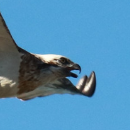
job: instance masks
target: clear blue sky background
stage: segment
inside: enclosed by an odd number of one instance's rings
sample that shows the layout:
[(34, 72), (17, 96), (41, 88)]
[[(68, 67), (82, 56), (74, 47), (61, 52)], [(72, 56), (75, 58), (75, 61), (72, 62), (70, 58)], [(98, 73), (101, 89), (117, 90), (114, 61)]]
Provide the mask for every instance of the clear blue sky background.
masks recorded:
[(15, 98), (9, 99), (0, 99), (0, 130), (74, 130), (130, 130), (130, 56), (130, 0), (27, 0), (0, 0), (0, 9), (11, 32), (15, 40), (19, 46), (33, 53), (41, 53), (39, 54), (51, 53), (65, 55), (82, 66), (82, 72), (77, 79), (70, 78), (75, 85), (77, 83), (79, 78), (86, 74), (89, 75), (93, 69), (96, 73), (97, 79), (97, 88), (95, 94), (92, 98), (76, 95), (78, 96), (66, 95), (54, 95), (43, 98), (38, 98), (25, 102), (19, 100)]

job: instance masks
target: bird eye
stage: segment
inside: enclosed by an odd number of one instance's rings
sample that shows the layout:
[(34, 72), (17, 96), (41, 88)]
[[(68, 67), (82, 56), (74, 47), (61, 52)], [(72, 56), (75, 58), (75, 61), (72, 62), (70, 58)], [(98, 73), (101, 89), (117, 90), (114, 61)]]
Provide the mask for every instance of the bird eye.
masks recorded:
[(62, 63), (66, 63), (68, 61), (64, 58), (61, 58), (60, 61)]

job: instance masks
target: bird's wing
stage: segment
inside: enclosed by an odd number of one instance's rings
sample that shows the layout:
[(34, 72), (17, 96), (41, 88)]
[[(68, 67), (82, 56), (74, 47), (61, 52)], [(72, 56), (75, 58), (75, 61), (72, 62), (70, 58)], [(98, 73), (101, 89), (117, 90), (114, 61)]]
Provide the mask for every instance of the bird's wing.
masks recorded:
[(96, 88), (96, 76), (94, 70), (90, 75), (88, 78), (86, 75), (81, 78), (76, 86), (77, 89), (84, 95), (89, 97), (93, 96), (94, 93)]
[(18, 49), (19, 48), (16, 44), (12, 37), (1, 14), (0, 12), (0, 93), (3, 93), (3, 95), (0, 94), (0, 98), (2, 96), (12, 96), (9, 94), (6, 95), (7, 91), (9, 88), (10, 87), (16, 86), (17, 83), (16, 83), (18, 79), (20, 62), (21, 58), (20, 58), (21, 56)]
[(41, 87), (39, 87), (34, 90), (27, 93), (24, 93), (17, 96), (17, 98), (21, 99), (22, 100), (28, 100), (32, 99), (36, 97), (42, 97), (54, 94), (67, 94), (65, 93), (72, 94), (78, 94), (90, 97), (93, 96), (94, 92), (95, 92), (96, 84), (96, 77), (94, 72), (93, 71), (89, 77), (86, 76), (86, 75), (79, 80), (78, 85), (76, 85), (76, 86), (72, 84), (70, 80), (66, 78), (62, 78), (54, 81), (54, 82)]
[(76, 86), (75, 86), (66, 78), (61, 79), (57, 80), (60, 82), (57, 84), (55, 84), (56, 87), (56, 85), (58, 86), (59, 84), (59, 87), (64, 89), (70, 92), (70, 94), (79, 94), (90, 97), (93, 96), (94, 92), (95, 92), (96, 84), (96, 77), (94, 72), (93, 71), (89, 77), (86, 76), (86, 75), (81, 78)]
[(0, 12), (0, 53), (6, 53), (10, 54), (14, 53), (18, 53), (18, 47), (15, 42), (11, 35), (11, 34), (2, 16)]

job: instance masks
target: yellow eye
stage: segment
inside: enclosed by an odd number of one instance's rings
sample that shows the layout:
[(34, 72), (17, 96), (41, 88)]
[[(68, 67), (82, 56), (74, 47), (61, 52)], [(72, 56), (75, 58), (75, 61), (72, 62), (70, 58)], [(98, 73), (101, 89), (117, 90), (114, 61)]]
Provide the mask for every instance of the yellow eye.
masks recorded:
[(68, 61), (64, 58), (61, 58), (60, 61), (62, 63), (66, 63)]

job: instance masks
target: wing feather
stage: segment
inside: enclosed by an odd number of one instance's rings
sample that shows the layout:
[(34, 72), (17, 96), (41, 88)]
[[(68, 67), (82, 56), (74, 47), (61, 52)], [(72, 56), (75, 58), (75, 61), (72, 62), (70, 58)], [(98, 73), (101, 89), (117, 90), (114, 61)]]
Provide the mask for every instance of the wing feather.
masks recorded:
[(94, 72), (93, 71), (89, 77), (86, 76), (86, 75), (80, 79), (77, 86), (73, 85), (71, 81), (69, 79), (65, 78), (63, 78), (56, 80), (52, 83), (39, 87), (34, 90), (27, 93), (24, 93), (17, 96), (17, 98), (21, 99), (22, 100), (28, 100), (32, 99), (36, 97), (43, 97), (54, 94), (78, 94), (90, 97), (94, 94), (96, 86), (96, 77)]
[(9, 91), (11, 86), (12, 87), (16, 86), (18, 82), (19, 69), (21, 58), (20, 58), (21, 56), (18, 50), (18, 47), (12, 37), (1, 14), (0, 12), (0, 97), (9, 97), (14, 95), (14, 93), (16, 93), (15, 89), (11, 89), (13, 91)]
[(89, 97), (93, 96), (94, 93), (96, 88), (96, 76), (94, 70), (90, 75), (88, 78), (86, 75), (81, 78), (76, 86), (77, 89), (84, 95)]
[(0, 98), (3, 97), (12, 97), (16, 96), (21, 99), (24, 100), (28, 100), (34, 98), (38, 96), (40, 97), (47, 96), (49, 95), (58, 93), (59, 94), (69, 93), (70, 94), (79, 94), (91, 97), (94, 94), (96, 86), (96, 77), (94, 72), (93, 71), (89, 77), (85, 76), (79, 80), (79, 81), (77, 86), (73, 85), (69, 79), (65, 78), (63, 78), (56, 80), (52, 83), (50, 83), (40, 87), (40, 86), (30, 92), (24, 93), (17, 95), (18, 90), (17, 86), (18, 86), (19, 79), (19, 74), (21, 59), (21, 55), (29, 53), (30, 55), (30, 53), (19, 47), (18, 47), (13, 38), (2, 16), (0, 12)]
[(18, 54), (18, 47), (13, 38), (4, 20), (0, 12), (0, 53), (2, 50), (2, 52), (6, 51), (6, 53), (9, 52), (9, 53), (12, 52), (17, 52)]

